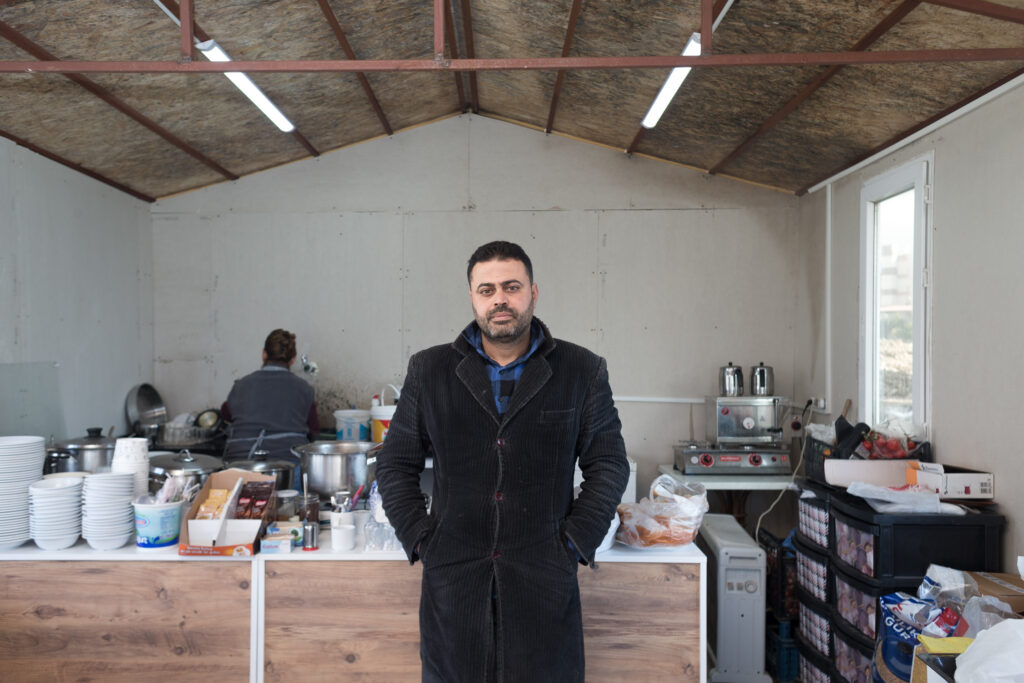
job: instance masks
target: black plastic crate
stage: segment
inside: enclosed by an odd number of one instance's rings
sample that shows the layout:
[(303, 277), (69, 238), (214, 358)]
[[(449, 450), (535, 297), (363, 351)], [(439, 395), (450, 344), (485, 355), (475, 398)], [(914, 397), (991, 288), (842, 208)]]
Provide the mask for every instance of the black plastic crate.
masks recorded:
[(963, 570), (999, 571), (1001, 559), (1001, 532), (1006, 520), (1003, 516), (989, 513), (972, 512), (962, 516), (938, 514), (878, 514), (861, 499), (837, 491), (830, 496), (832, 564), (869, 580), (906, 582), (920, 580), (931, 563)]
[(834, 671), (839, 680), (843, 680), (849, 683), (873, 683), (872, 667), (875, 646), (874, 642), (864, 638), (858, 634), (847, 631), (840, 623), (834, 634), (835, 652), (833, 660)]
[[(871, 429), (865, 424), (859, 423), (849, 429), (844, 440), (838, 445), (829, 444), (810, 437), (805, 438), (803, 448), (803, 456), (806, 479), (828, 486), (825, 476), (824, 461), (828, 459), (848, 459), (853, 455), (856, 448)], [(917, 445), (913, 451), (908, 454), (907, 461), (912, 459), (927, 462), (932, 462), (932, 451), (930, 443), (926, 441)]]
[(805, 437), (803, 448), (804, 471), (807, 478), (813, 481), (826, 484), (824, 473), (824, 459), (839, 457), (834, 445), (809, 437)]
[(800, 682), (805, 683), (831, 683), (835, 678), (831, 659), (822, 655), (812, 646), (798, 636), (797, 642)]
[[(799, 665), (796, 639), (784, 636), (777, 625), (769, 626), (766, 632), (766, 645), (765, 649), (766, 665), (766, 672), (772, 676), (776, 683), (787, 683), (796, 679), (799, 674)], [(788, 627), (790, 622), (784, 622)]]
[(758, 542), (766, 554), (766, 600), (773, 614), (780, 620), (797, 618), (798, 606), (796, 596), (797, 575), (795, 551), (785, 545), (782, 541), (766, 530), (762, 529), (758, 533)]
[(837, 567), (833, 570), (831, 594), (834, 598), (830, 603), (837, 623), (852, 632), (856, 632), (871, 640), (875, 640), (882, 629), (882, 616), (878, 600), (880, 596), (899, 591), (915, 594), (921, 578), (910, 581), (867, 582), (860, 579), (854, 574)]
[(799, 617), (797, 631), (802, 640), (814, 648), (819, 653), (830, 660), (833, 653), (833, 614), (830, 606), (817, 600), (798, 589)]
[(803, 542), (802, 537), (796, 537), (794, 544), (796, 551), (796, 561), (797, 583), (800, 588), (812, 597), (823, 603), (831, 603), (831, 578), (830, 557), (826, 552), (816, 550)]

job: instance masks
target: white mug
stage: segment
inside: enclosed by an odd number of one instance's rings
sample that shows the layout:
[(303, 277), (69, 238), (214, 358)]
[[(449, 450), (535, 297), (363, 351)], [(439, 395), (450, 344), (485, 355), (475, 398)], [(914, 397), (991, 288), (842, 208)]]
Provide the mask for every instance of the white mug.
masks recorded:
[[(350, 524), (336, 526), (332, 524), (331, 531), (331, 543), (334, 550), (346, 551), (351, 550), (355, 547), (356, 541), (356, 533), (355, 526)], [(341, 513), (331, 513), (335, 515)]]

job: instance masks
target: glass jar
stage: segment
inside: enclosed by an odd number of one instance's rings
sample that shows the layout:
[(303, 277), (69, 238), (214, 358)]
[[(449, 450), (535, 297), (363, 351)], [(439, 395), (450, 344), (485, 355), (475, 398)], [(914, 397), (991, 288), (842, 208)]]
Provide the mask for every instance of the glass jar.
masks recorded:
[(277, 509), (276, 516), (277, 520), (282, 521), (287, 521), (297, 514), (298, 491), (290, 489), (286, 489), (275, 492)]

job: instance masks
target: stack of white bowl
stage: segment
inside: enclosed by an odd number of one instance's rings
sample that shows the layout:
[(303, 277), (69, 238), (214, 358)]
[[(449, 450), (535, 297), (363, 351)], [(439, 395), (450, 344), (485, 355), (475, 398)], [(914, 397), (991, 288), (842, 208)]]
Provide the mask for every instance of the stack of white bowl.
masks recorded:
[(143, 438), (127, 437), (117, 439), (111, 464), (111, 472), (118, 473), (129, 473), (133, 475), (134, 491), (135, 498), (148, 493), (149, 468), (148, 439)]
[(29, 519), (29, 484), (42, 478), (42, 471), (45, 458), (44, 438), (40, 436), (0, 436), (0, 550), (6, 550), (18, 547), (30, 538)]
[(37, 546), (45, 550), (62, 550), (75, 544), (81, 532), (83, 479), (79, 477), (46, 479), (32, 483), (29, 488), (30, 533)]
[(83, 481), (83, 497), (82, 535), (91, 547), (98, 550), (107, 550), (119, 548), (129, 542), (135, 535), (135, 521), (132, 503), (135, 497), (135, 488), (134, 475), (128, 472), (122, 473), (109, 472), (92, 474)]

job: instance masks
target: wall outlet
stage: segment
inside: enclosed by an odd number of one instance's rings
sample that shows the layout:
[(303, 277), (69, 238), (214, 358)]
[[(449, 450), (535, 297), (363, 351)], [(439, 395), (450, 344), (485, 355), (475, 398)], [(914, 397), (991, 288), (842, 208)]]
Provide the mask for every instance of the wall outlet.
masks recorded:
[(825, 398), (812, 397), (811, 400), (813, 409), (820, 411), (827, 411), (827, 402)]

